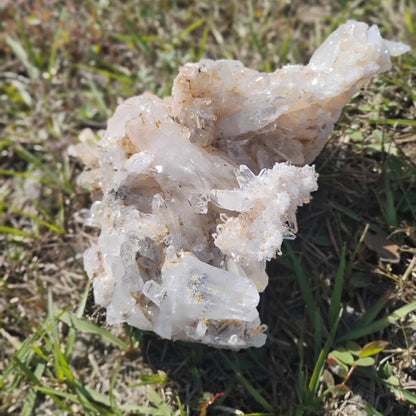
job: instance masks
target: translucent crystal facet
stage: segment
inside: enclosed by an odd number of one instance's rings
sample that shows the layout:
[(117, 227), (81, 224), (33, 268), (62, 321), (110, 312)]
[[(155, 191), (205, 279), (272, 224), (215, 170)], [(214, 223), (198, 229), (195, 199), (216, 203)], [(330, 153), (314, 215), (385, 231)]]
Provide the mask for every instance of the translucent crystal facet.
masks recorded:
[(390, 55), (396, 56), (409, 50), (406, 45), (382, 39), (376, 26), (350, 21), (336, 30), (316, 52), (306, 66), (288, 65), (269, 74), (245, 68), (241, 62), (230, 60), (207, 60), (183, 66), (174, 83), (171, 97), (161, 99), (149, 93), (128, 99), (117, 108), (102, 139), (93, 143), (84, 142), (70, 150), (87, 165), (78, 182), (91, 190), (94, 203), (89, 211), (84, 210), (79, 215), (87, 224), (101, 228), (99, 239), (84, 254), (84, 268), (93, 282), (96, 302), (106, 307), (108, 323), (125, 322), (145, 330), (152, 330), (164, 338), (200, 342), (214, 346), (236, 349), (264, 345), (266, 337), (257, 309), (259, 294), (267, 285), (266, 262), (279, 252), (283, 239), (293, 239), (297, 231), (296, 208), (309, 201), (310, 193), (317, 190), (317, 175), (313, 167), (308, 166), (322, 149), (344, 105), (370, 76), (390, 68)]

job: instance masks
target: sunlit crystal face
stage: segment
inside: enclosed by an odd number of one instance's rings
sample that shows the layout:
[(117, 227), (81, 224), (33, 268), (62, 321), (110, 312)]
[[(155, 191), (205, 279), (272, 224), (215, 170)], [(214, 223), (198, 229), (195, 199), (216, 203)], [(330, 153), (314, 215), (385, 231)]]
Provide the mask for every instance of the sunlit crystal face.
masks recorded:
[(344, 105), (363, 83), (375, 73), (391, 68), (390, 55), (396, 56), (407, 51), (406, 45), (382, 40), (377, 27), (350, 21), (334, 32), (315, 53), (307, 66), (287, 66), (268, 75), (246, 68), (239, 61), (204, 61), (182, 67), (175, 81), (171, 96), (163, 100), (149, 93), (128, 100), (118, 107), (102, 140), (90, 145), (82, 144), (72, 151), (86, 163), (86, 169), (79, 179), (79, 183), (92, 189), (94, 202), (89, 213), (82, 212), (88, 223), (102, 229), (98, 241), (84, 253), (84, 266), (93, 283), (96, 302), (106, 307), (108, 323), (126, 322), (141, 329), (154, 331), (163, 338), (201, 342), (214, 346), (236, 349), (263, 345), (267, 339), (257, 309), (259, 294), (268, 285), (265, 263), (279, 252), (283, 239), (296, 237), (296, 208), (309, 201), (311, 192), (317, 191), (317, 176), (313, 167), (308, 166), (322, 149)]

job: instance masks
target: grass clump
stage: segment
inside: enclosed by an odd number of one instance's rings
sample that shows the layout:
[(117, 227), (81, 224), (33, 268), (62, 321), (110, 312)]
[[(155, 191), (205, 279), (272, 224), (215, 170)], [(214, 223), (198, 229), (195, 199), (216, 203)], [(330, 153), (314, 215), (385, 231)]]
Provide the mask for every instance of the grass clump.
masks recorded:
[[(49, 2), (41, 0), (33, 2), (8, 2), (1, 6), (0, 97), (2, 101), (0, 151), (0, 408), (2, 414), (183, 415), (187, 414), (370, 415), (403, 415), (415, 413), (415, 327), (416, 202), (415, 81), (415, 6), (412, 1), (292, 2), (253, 1), (247, 2), (87, 1)], [(74, 185), (81, 168), (64, 151), (83, 129), (101, 130), (119, 101), (149, 90), (161, 96), (168, 94), (179, 65), (204, 57), (238, 59), (256, 69), (268, 71), (287, 63), (305, 63), (319, 44), (337, 26), (350, 18), (378, 24), (384, 37), (404, 41), (412, 46), (412, 52), (395, 60), (393, 70), (376, 78), (345, 107), (339, 126), (316, 163), (321, 185), (311, 204), (300, 211), (298, 239), (285, 243), (282, 256), (269, 264), (270, 285), (262, 296), (260, 308), (263, 322), (269, 325), (269, 340), (264, 348), (232, 353), (202, 346), (168, 342), (130, 327), (106, 328), (102, 311), (95, 308), (79, 256), (94, 237), (94, 231), (81, 226), (74, 214), (89, 204), (88, 196)]]

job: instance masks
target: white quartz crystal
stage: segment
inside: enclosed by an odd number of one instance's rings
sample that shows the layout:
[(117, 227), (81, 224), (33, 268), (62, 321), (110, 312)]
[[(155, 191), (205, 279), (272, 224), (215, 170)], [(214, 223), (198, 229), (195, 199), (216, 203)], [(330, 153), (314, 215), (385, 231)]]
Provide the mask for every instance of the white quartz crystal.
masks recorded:
[(315, 53), (307, 66), (289, 65), (269, 74), (245, 68), (238, 60), (207, 60), (183, 66), (175, 81), (171, 97), (161, 99), (149, 93), (128, 99), (117, 108), (102, 139), (94, 143), (83, 142), (71, 151), (87, 165), (79, 180), (80, 185), (90, 188), (94, 202), (89, 212), (82, 212), (87, 224), (102, 229), (98, 241), (84, 253), (84, 266), (93, 283), (96, 302), (107, 308), (107, 319), (110, 324), (126, 322), (141, 329), (154, 331), (162, 337), (175, 340), (187, 340), (234, 349), (264, 345), (266, 338), (257, 310), (259, 294), (267, 285), (266, 262), (278, 253), (284, 238), (294, 238), (296, 231), (296, 208), (309, 201), (311, 191), (317, 190), (317, 176), (313, 167), (308, 166), (322, 149), (344, 105), (370, 76), (391, 67), (390, 55), (399, 55), (409, 50), (405, 44), (382, 40), (377, 27), (351, 21), (336, 30)]

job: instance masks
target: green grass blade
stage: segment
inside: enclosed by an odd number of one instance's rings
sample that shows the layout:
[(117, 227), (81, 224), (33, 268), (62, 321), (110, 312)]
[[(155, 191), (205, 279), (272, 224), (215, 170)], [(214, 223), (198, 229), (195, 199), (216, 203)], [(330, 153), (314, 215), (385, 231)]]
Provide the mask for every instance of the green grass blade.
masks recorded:
[(397, 214), (395, 206), (393, 193), (390, 185), (390, 181), (387, 175), (386, 174), (385, 181), (385, 194), (386, 200), (385, 205), (386, 219), (387, 223), (391, 226), (397, 226), (398, 221), (397, 218)]
[[(83, 387), (85, 396), (89, 397), (89, 400), (81, 400), (78, 395), (55, 389), (43, 386), (35, 386), (36, 390), (41, 392), (53, 398), (57, 396), (67, 399), (69, 402), (82, 405), (87, 410), (98, 412), (98, 414), (115, 415), (112, 411), (110, 412), (104, 408), (98, 407), (98, 403), (109, 408), (111, 407), (111, 403), (109, 397), (104, 394), (100, 393), (95, 390), (88, 387)], [(141, 414), (145, 414), (163, 416), (172, 416), (174, 414), (164, 401), (163, 403), (168, 407), (156, 408), (135, 405), (131, 404), (126, 404), (120, 405), (120, 409), (123, 411), (133, 412)], [(158, 398), (163, 401), (157, 393), (155, 392)], [(93, 404), (91, 400), (95, 401), (97, 404)], [(80, 388), (81, 384), (76, 387)], [(63, 406), (67, 406), (61, 402)], [(151, 396), (156, 400), (156, 397)], [(168, 408), (169, 413), (166, 412)]]
[(49, 179), (34, 175), (31, 175), (31, 174), (27, 172), (15, 171), (10, 170), (0, 169), (0, 174), (11, 176), (24, 177), (22, 178), (36, 180), (45, 184), (51, 184), (54, 182), (50, 180)]
[(109, 111), (108, 107), (105, 102), (105, 98), (103, 93), (96, 85), (93, 80), (89, 80), (88, 84), (89, 86), (96, 103), (98, 107), (103, 113), (103, 114), (108, 115)]
[[(65, 191), (68, 195), (73, 196), (75, 192), (73, 184), (69, 177), (70, 173), (69, 163), (67, 154), (62, 157), (59, 161), (55, 156), (53, 151), (48, 147), (46, 149), (48, 154), (49, 155), (53, 164), (58, 182), (57, 182), (61, 189)], [(61, 139), (62, 132), (57, 135), (57, 140)]]
[(371, 324), (382, 310), (388, 301), (390, 296), (384, 295), (377, 299), (374, 303), (366, 312), (358, 322), (357, 321), (356, 327), (362, 327), (362, 328), (366, 327)]
[(134, 80), (128, 76), (123, 74), (108, 70), (109, 69), (98, 68), (96, 67), (83, 64), (74, 64), (74, 68), (86, 69), (90, 71), (98, 73), (103, 75), (109, 78), (110, 79), (115, 79), (121, 82), (129, 84), (133, 84)]
[[(146, 414), (147, 415), (166, 416), (166, 414), (164, 411), (157, 408), (140, 406), (136, 405), (128, 404), (124, 404), (126, 405), (120, 405), (121, 410), (142, 415)], [(169, 416), (173, 416), (174, 414), (172, 411), (169, 415)]]
[(185, 410), (179, 396), (176, 396), (176, 398), (178, 405), (180, 413), (180, 416), (186, 416)]
[(322, 329), (323, 325), (321, 316), (317, 307), (312, 290), (309, 285), (308, 278), (299, 260), (295, 255), (292, 249), (290, 244), (285, 244), (286, 248), (289, 255), (292, 261), (300, 290), (307, 307), (307, 311), (309, 318), (314, 330), (315, 350), (316, 356), (320, 350), (322, 346)]
[(406, 400), (416, 405), (416, 394), (409, 391), (409, 390), (401, 388), (402, 389), (391, 387), (390, 388), (397, 391), (398, 393), (403, 395)]
[(416, 310), (416, 300), (400, 308), (388, 315), (370, 324), (365, 326), (359, 325), (357, 326), (347, 333), (337, 338), (335, 342), (340, 343), (350, 340), (357, 339), (381, 330), (394, 323), (401, 318), (405, 316), (415, 310)]
[[(65, 346), (65, 357), (69, 360), (71, 356), (77, 333), (76, 327), (70, 326)], [(88, 279), (87, 284), (76, 312), (74, 316), (80, 320), (84, 312), (88, 297), (89, 292), (91, 285), (91, 281)]]
[[(33, 388), (31, 388), (28, 393), (23, 406), (21, 416), (31, 416), (34, 408), (37, 394), (36, 390)], [(39, 363), (36, 368), (34, 373), (35, 377), (39, 380), (42, 376), (45, 368), (46, 367), (46, 363)]]
[[(103, 405), (106, 407), (111, 407), (111, 402), (109, 397), (105, 394), (99, 392), (94, 389), (84, 385), (78, 380), (70, 384), (72, 384), (76, 391), (79, 402), (85, 408), (89, 408), (101, 413), (100, 411), (105, 410), (99, 405)], [(114, 413), (106, 410), (105, 413), (113, 416)]]
[(334, 286), (333, 292), (331, 298), (329, 310), (329, 327), (333, 328), (338, 318), (341, 307), (341, 298), (344, 280), (346, 260), (346, 248), (345, 244), (344, 244), (339, 265), (336, 276)]
[(10, 47), (17, 58), (25, 67), (28, 73), (29, 77), (33, 80), (39, 79), (39, 70), (30, 62), (28, 54), (22, 45), (19, 41), (7, 35), (6, 40), (7, 45)]
[(274, 411), (273, 407), (256, 389), (243, 375), (241, 372), (233, 362), (221, 351), (221, 354), (229, 366), (235, 373), (238, 379), (241, 383), (256, 401), (265, 409), (269, 412), (273, 413)]
[(357, 245), (356, 245), (352, 254), (348, 262), (345, 267), (345, 276), (350, 277), (352, 273), (353, 264), (360, 249), (364, 241), (370, 227), (368, 223), (367, 223), (361, 235)]
[(18, 30), (19, 36), (23, 44), (25, 50), (28, 54), (30, 59), (38, 70), (41, 70), (42, 66), (44, 62), (44, 58), (42, 53), (36, 53), (33, 47), (29, 37), (25, 34), (24, 27), (20, 22), (16, 22), (16, 25)]
[(23, 210), (11, 205), (2, 203), (4, 204), (0, 204), (0, 209), (4, 207), (10, 210), (28, 218), (29, 218), (37, 223), (45, 226), (46, 227), (59, 234), (61, 234), (65, 231), (60, 228), (60, 227), (45, 220), (36, 215)]
[(261, 413), (256, 412), (254, 413), (244, 413), (244, 416), (276, 416), (276, 414), (274, 413), (269, 413), (259, 412)]
[(49, 290), (48, 297), (48, 307), (49, 325), (49, 330), (45, 336), (45, 341), (49, 346), (51, 350), (54, 357), (53, 363), (55, 368), (57, 378), (62, 381), (65, 380), (68, 364), (66, 360), (63, 357), (60, 346), (60, 339), (58, 331), (57, 324), (55, 316), (51, 292)]
[(127, 343), (118, 337), (90, 322), (83, 319), (79, 318), (74, 315), (67, 312), (63, 312), (59, 317), (59, 320), (66, 323), (67, 325), (72, 326), (78, 331), (94, 334), (98, 336), (105, 341), (113, 344), (125, 349), (128, 347)]
[(60, 25), (60, 21), (62, 21), (65, 15), (66, 10), (67, 9), (63, 7), (60, 12), (58, 20), (57, 28), (54, 34), (53, 38), (51, 51), (49, 57), (48, 71), (49, 79), (51, 79), (53, 75), (53, 70), (55, 66), (56, 57), (58, 46), (58, 42), (61, 35), (62, 30), (62, 26)]
[[(357, 222), (361, 223), (364, 221), (363, 220), (358, 214), (351, 210), (336, 202), (330, 200), (329, 205), (338, 211)], [(383, 230), (378, 226), (374, 224), (370, 223), (369, 224), (369, 228), (374, 231), (383, 234)]]
[(70, 403), (77, 403), (79, 404), (76, 399), (76, 395), (57, 390), (52, 388), (40, 386), (36, 386), (35, 388), (36, 390), (41, 392), (50, 397), (61, 409), (66, 411), (70, 413), (68, 414), (73, 414), (70, 407), (57, 397), (58, 396), (69, 399)]
[(22, 230), (17, 229), (13, 227), (5, 226), (0, 226), (0, 232), (14, 235), (18, 236), (25, 237), (33, 239), (37, 239), (39, 237), (38, 236), (32, 233), (27, 232)]
[(32, 344), (31, 347), (35, 352), (40, 357), (46, 362), (50, 363), (51, 360), (49, 356), (45, 354), (43, 350), (38, 346), (34, 344)]
[[(56, 389), (48, 387), (42, 386), (36, 386), (35, 389), (40, 392), (48, 396), (63, 409), (73, 414), (69, 406), (59, 399), (57, 398), (60, 397), (67, 399), (71, 403), (82, 405), (85, 404), (80, 401), (76, 394), (70, 393)], [(86, 408), (91, 411), (97, 411), (96, 407), (86, 403)]]
[(391, 124), (416, 126), (416, 120), (404, 119), (363, 119), (363, 121), (374, 124)]
[[(65, 233), (64, 225), (60, 225), (57, 223), (63, 224), (63, 220), (62, 222), (60, 217), (58, 223), (47, 211), (40, 206), (38, 201), (34, 200), (31, 201), (36, 208), (44, 217), (48, 219), (48, 220), (47, 222), (46, 220), (44, 225), (51, 229), (59, 234), (61, 234)], [(58, 195), (57, 198), (59, 201), (59, 213), (63, 204), (62, 205), (62, 200), (61, 195)], [(49, 226), (47, 225), (45, 224), (49, 224)]]
[(154, 389), (150, 388), (149, 389), (149, 398), (154, 406), (156, 406), (159, 411), (161, 412), (160, 414), (164, 416), (174, 416), (174, 412), (171, 409), (167, 404)]
[(357, 370), (364, 374), (369, 378), (374, 380), (379, 383), (384, 385), (390, 389), (393, 392), (397, 393), (401, 397), (402, 397), (411, 403), (416, 405), (416, 394), (411, 392), (398, 384), (393, 384), (388, 380), (382, 378), (373, 372), (366, 368), (361, 368)]
[(39, 379), (29, 368), (16, 354), (13, 358), (13, 360), (17, 365), (17, 366), (26, 376), (33, 384), (37, 385), (41, 385), (41, 383)]
[(407, 27), (410, 33), (411, 33), (414, 35), (416, 35), (416, 28), (414, 24), (414, 17), (410, 11), (406, 11), (405, 15), (405, 19)]
[(205, 17), (203, 17), (194, 22), (184, 29), (177, 37), (173, 39), (171, 43), (166, 49), (166, 51), (169, 51), (190, 33), (200, 26), (206, 21)]
[(29, 151), (19, 144), (15, 144), (14, 149), (19, 156), (26, 161), (45, 173), (50, 179), (53, 183), (70, 195), (73, 193), (72, 187), (68, 188), (68, 187), (61, 179), (58, 174), (51, 169), (40, 159), (32, 152)]
[(321, 377), (325, 366), (326, 360), (334, 340), (335, 335), (342, 315), (342, 309), (340, 309), (337, 316), (333, 326), (331, 327), (331, 331), (329, 337), (320, 353), (315, 365), (308, 387), (309, 393), (309, 398), (312, 399), (315, 397), (318, 391)]
[(146, 37), (141, 36), (136, 30), (131, 20), (127, 17), (126, 16), (125, 22), (126, 26), (128, 29), (130, 34), (129, 38), (133, 38), (136, 44), (140, 50), (147, 54), (151, 54), (151, 50), (147, 42), (147, 41)]
[(113, 375), (112, 376), (110, 381), (109, 396), (110, 403), (111, 407), (117, 416), (122, 416), (121, 411), (121, 410), (114, 395), (114, 387), (116, 383), (119, 372), (120, 372), (121, 364), (122, 363), (118, 362), (115, 370)]
[(197, 56), (197, 61), (200, 61), (203, 57), (205, 53), (206, 45), (208, 37), (210, 30), (210, 26), (208, 22), (207, 22), (205, 26), (204, 30), (200, 44)]
[[(15, 358), (21, 361), (30, 362), (32, 358), (35, 353), (32, 349), (32, 345), (38, 340), (42, 333), (48, 321), (47, 317), (37, 328), (35, 332), (29, 337), (25, 341), (20, 347), (16, 353)], [(0, 389), (2, 389), (8, 378), (14, 371), (16, 367), (13, 360), (7, 367), (2, 376), (0, 380)]]
[(367, 403), (365, 409), (366, 413), (367, 411), (368, 416), (384, 416), (383, 414), (379, 412), (368, 402)]
[(253, 41), (253, 43), (256, 49), (260, 56), (266, 72), (270, 72), (271, 70), (269, 62), (265, 60), (265, 55), (262, 44), (259, 39), (257, 32), (254, 27), (253, 21), (255, 20), (254, 18), (254, 14), (253, 7), (251, 2), (248, 2), (250, 19), (249, 26), (251, 37)]

